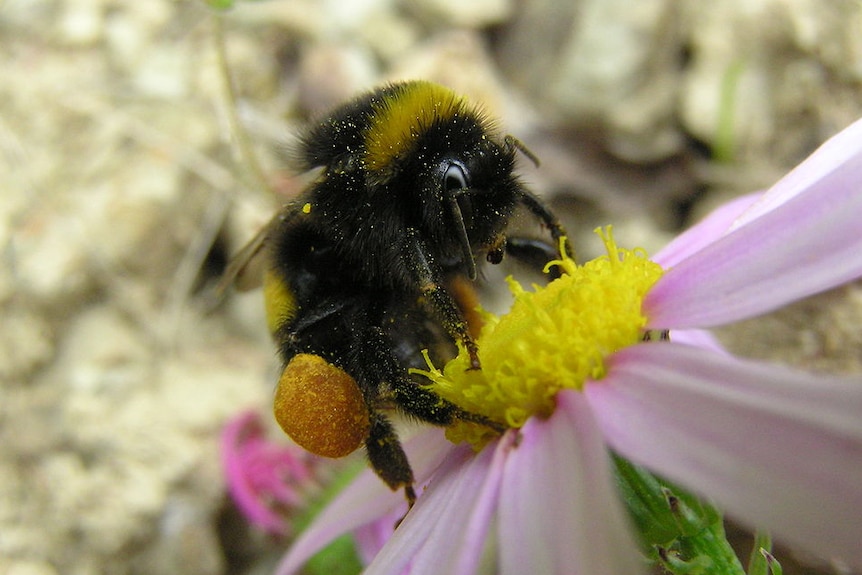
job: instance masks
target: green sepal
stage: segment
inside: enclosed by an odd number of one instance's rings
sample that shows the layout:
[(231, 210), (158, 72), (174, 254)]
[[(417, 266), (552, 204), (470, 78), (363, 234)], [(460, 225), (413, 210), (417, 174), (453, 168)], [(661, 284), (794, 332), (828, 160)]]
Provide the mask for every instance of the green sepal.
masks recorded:
[(654, 562), (673, 575), (746, 575), (743, 568), (725, 535), (722, 515), (718, 510), (677, 486), (654, 475), (621, 457), (614, 454), (613, 461), (618, 488), (625, 502), (646, 554)]
[(771, 553), (772, 547), (771, 537), (767, 533), (758, 532), (755, 536), (754, 542), (751, 553), (749, 557), (748, 571), (748, 575), (782, 575), (783, 570), (780, 564)]

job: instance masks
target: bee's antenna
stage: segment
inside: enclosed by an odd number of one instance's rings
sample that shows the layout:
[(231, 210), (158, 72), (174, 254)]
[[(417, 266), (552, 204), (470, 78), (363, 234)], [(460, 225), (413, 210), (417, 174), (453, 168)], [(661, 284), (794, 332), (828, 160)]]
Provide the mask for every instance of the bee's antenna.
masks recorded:
[(504, 143), (507, 149), (512, 151), (516, 150), (520, 152), (532, 162), (536, 168), (540, 166), (540, 160), (522, 141), (511, 135), (506, 135), (504, 138)]
[(459, 195), (466, 193), (468, 190), (463, 188), (451, 194), (449, 198), (449, 204), (454, 218), (457, 224), (457, 229), (459, 237), (459, 242), (461, 246), (463, 259), (465, 263), (468, 267), (467, 274), (471, 281), (475, 281), (477, 277), (477, 267), (466, 228), (466, 226), (462, 212), (457, 200)]

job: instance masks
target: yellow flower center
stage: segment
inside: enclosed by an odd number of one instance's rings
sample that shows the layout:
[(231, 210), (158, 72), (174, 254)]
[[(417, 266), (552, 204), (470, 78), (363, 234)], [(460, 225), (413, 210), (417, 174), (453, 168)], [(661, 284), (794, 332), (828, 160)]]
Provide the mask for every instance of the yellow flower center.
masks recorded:
[[(563, 389), (582, 389), (586, 381), (601, 379), (606, 373), (606, 357), (643, 339), (646, 319), (642, 312), (642, 299), (663, 273), (662, 267), (649, 260), (643, 249), (630, 250), (617, 248), (609, 226), (605, 231), (597, 229), (608, 253), (579, 267), (570, 257), (552, 262), (547, 267), (560, 266), (564, 275), (544, 287), (534, 286), (536, 291), (528, 291), (512, 278), (506, 279), (515, 298), (511, 310), (500, 318), (490, 316), (477, 341), (482, 370), (469, 370), (470, 358), (464, 350), (446, 365), (442, 372), (429, 363), (429, 371), (419, 371), (431, 380), (429, 387), (442, 397), (464, 409), (509, 427), (520, 428), (531, 416), (548, 417), (554, 411), (556, 393)], [(447, 429), (447, 437), (454, 442), (468, 441), (478, 449), (494, 435), (488, 427), (462, 422)]]

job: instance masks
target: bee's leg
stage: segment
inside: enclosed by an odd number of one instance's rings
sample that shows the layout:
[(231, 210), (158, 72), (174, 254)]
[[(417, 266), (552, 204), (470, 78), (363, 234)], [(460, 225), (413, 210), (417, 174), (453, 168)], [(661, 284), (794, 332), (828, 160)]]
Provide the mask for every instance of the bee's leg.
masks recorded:
[[(559, 259), (560, 255), (558, 246), (554, 246), (543, 240), (519, 237), (508, 237), (505, 246), (505, 250), (506, 254), (518, 260), (533, 269), (540, 271), (550, 262)], [(560, 278), (560, 270), (558, 266), (553, 266), (548, 270), (549, 280)]]
[(409, 229), (406, 247), (406, 257), (411, 271), (423, 296), (427, 299), (430, 305), (436, 312), (442, 321), (442, 325), (449, 335), (464, 345), (470, 357), (471, 363), (471, 369), (480, 369), (481, 365), (478, 357), (478, 347), (469, 332), (468, 325), (451, 294), (443, 287), (442, 276), (438, 266), (427, 256), (428, 251), (415, 230)]
[(366, 441), (367, 456), (373, 468), (378, 475), (391, 489), (396, 490), (403, 487), (407, 501), (411, 508), (417, 498), (413, 487), (414, 481), (413, 473), (406, 455), (391, 424), (385, 417), (374, 410), (370, 410), (371, 424), (369, 435)]
[(371, 421), (371, 426), (366, 443), (368, 458), (376, 473), (394, 490), (403, 487), (409, 504), (415, 502), (414, 476), (406, 455), (391, 424), (379, 410), (383, 406), (394, 404), (402, 413), (433, 424), (446, 426), (460, 419), (486, 425), (502, 433), (505, 429), (481, 416), (466, 412), (410, 379), (405, 369), (392, 352), (393, 343), (380, 327), (371, 326), (355, 331), (357, 349), (363, 358), (363, 362), (357, 362), (357, 370), (362, 376), (361, 388), (365, 394)]
[(429, 389), (421, 386), (409, 378), (401, 377), (393, 385), (393, 393), (396, 402), (402, 411), (429, 423), (441, 426), (446, 426), (460, 420), (471, 422), (486, 426), (500, 433), (505, 431), (506, 427), (490, 420), (483, 416), (466, 411), (439, 396)]
[[(522, 189), (520, 201), (525, 207), (539, 219), (548, 229), (558, 247), (561, 239), (565, 236), (564, 249), (566, 254), (559, 254), (561, 256), (565, 255), (575, 260), (575, 255), (568, 236), (562, 225), (554, 214), (544, 204), (539, 198), (527, 189)], [(556, 251), (560, 249), (555, 246)]]
[(421, 291), (441, 317), (444, 328), (454, 338), (462, 343), (468, 352), (470, 359), (470, 369), (481, 369), (481, 364), (478, 355), (478, 347), (469, 331), (468, 325), (450, 294), (438, 282), (423, 282), (421, 286)]
[(374, 360), (369, 364), (375, 366), (375, 374), (379, 381), (385, 382), (381, 389), (386, 389), (383, 399), (396, 405), (402, 412), (426, 422), (441, 426), (449, 425), (459, 420), (469, 421), (487, 426), (501, 432), (505, 431), (505, 427), (490, 421), (485, 417), (471, 413), (442, 398), (430, 389), (421, 385), (409, 377), (405, 369), (391, 352), (393, 344), (381, 328), (368, 328), (363, 334), (366, 357)]
[(412, 507), (416, 498), (413, 472), (406, 454), (390, 421), (380, 410), (391, 405), (392, 399), (389, 395), (387, 381), (404, 370), (392, 352), (392, 343), (379, 326), (379, 310), (375, 310), (363, 307), (361, 314), (352, 318), (351, 334), (352, 342), (350, 349), (354, 351), (350, 361), (369, 412), (370, 424), (369, 434), (365, 442), (368, 460), (376, 473), (392, 490), (403, 488), (408, 505)]

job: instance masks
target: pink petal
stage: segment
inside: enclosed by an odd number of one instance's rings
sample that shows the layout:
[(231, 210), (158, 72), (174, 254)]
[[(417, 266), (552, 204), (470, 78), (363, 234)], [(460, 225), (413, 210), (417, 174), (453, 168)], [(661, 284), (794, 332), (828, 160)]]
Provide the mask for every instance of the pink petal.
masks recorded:
[[(392, 492), (370, 469), (366, 469), (341, 493), (331, 503), (297, 539), (276, 569), (276, 575), (288, 575), (294, 573), (311, 557), (339, 536), (382, 517), (395, 513), (399, 506), (406, 507), (402, 491)], [(427, 428), (403, 444), (418, 483), (422, 484), (452, 449), (452, 445), (444, 438), (442, 430), (435, 428)]]
[(496, 507), (503, 462), (508, 443), (505, 438), (494, 446), (489, 446), (477, 455), (469, 447), (463, 446), (452, 452), (431, 479), (425, 492), (393, 536), (365, 571), (366, 575), (402, 573), (408, 565), (411, 575), (461, 574), (470, 575), (476, 571), (483, 551)]
[(726, 350), (712, 333), (705, 330), (690, 329), (686, 330), (672, 330), (669, 337), (672, 342), (681, 344), (690, 345), (713, 351), (719, 353), (726, 353)]
[(502, 575), (518, 575), (533, 573), (568, 575), (575, 574), (627, 575), (642, 572), (644, 567), (632, 537), (616, 491), (609, 466), (608, 455), (599, 430), (583, 395), (572, 390), (558, 393), (558, 406), (553, 416), (547, 420), (533, 418), (522, 428), (520, 443), (511, 452), (506, 460), (500, 497), (499, 542)]
[(692, 347), (657, 343), (630, 347), (613, 356), (608, 378), (589, 384), (584, 392), (610, 445), (626, 457), (714, 499), (728, 514), (754, 527), (770, 529), (777, 538), (824, 557), (839, 557), (862, 568), (862, 397), (862, 379), (810, 374), (709, 352)]
[(855, 161), (862, 150), (862, 120), (856, 122), (826, 142), (808, 158), (767, 191), (751, 194), (729, 201), (716, 209), (700, 222), (676, 238), (652, 258), (664, 268), (672, 267), (723, 235), (756, 219), (811, 187), (827, 175), (846, 163)]
[(667, 271), (646, 297), (644, 305), (649, 327), (655, 329), (715, 326), (765, 313), (801, 298), (826, 290), (862, 276), (862, 154), (856, 154), (793, 197), (700, 250)]
[(359, 527), (353, 531), (353, 537), (357, 553), (363, 565), (367, 565), (371, 563), (380, 551), (393, 535), (395, 526), (404, 518), (405, 510), (402, 508), (393, 513), (384, 516), (372, 522)]
[(666, 269), (677, 264), (716, 240), (725, 234), (737, 218), (747, 209), (762, 197), (763, 191), (734, 199), (718, 207), (699, 222), (678, 236), (668, 244), (651, 259)]
[(799, 194), (803, 193), (810, 187), (816, 185), (818, 181), (845, 164), (857, 162), (862, 149), (862, 120), (858, 120), (828, 140), (799, 165), (785, 176), (737, 219), (731, 229), (747, 224)]

